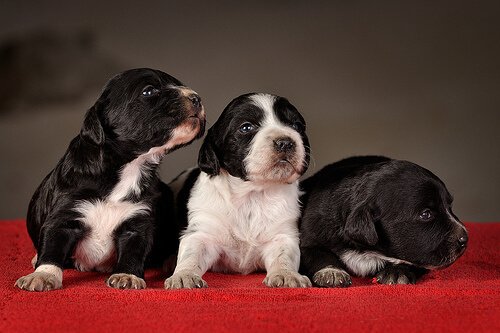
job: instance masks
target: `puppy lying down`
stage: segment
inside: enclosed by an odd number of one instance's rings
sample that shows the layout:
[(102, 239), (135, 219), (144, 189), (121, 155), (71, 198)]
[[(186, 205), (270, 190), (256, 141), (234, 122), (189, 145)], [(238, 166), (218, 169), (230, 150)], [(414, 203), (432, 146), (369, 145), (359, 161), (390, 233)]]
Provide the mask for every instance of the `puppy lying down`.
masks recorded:
[(199, 153), (199, 168), (185, 172), (170, 184), (175, 191), (177, 187), (177, 206), (186, 227), (181, 238), (177, 264), (174, 274), (165, 281), (165, 288), (170, 289), (207, 287), (202, 277), (207, 270), (247, 274), (259, 270), (267, 270), (267, 276), (263, 282), (269, 287), (310, 287), (310, 279), (298, 273), (299, 261), (298, 219), (300, 215), (298, 179), (307, 169), (309, 160), (309, 146), (303, 116), (284, 98), (267, 94), (248, 94), (236, 98), (227, 106), (215, 124), (210, 128)]
[(375, 276), (378, 282), (384, 284), (412, 284), (430, 269), (447, 267), (464, 253), (468, 239), (466, 228), (452, 212), (452, 197), (441, 180), (429, 171), (413, 163), (376, 156), (349, 158), (327, 166), (311, 177), (302, 182), (301, 186), (305, 193), (301, 198), (304, 206), (300, 229), (301, 233), (301, 271), (311, 278), (313, 284), (322, 287), (346, 287), (352, 284), (349, 274), (360, 276)]
[(160, 262), (167, 253), (175, 254), (178, 244), (176, 227), (172, 217), (173, 209), (173, 196), (168, 187), (159, 180), (156, 170), (163, 156), (174, 149), (187, 144), (204, 133), (205, 115), (199, 96), (172, 76), (157, 70), (147, 69), (133, 69), (117, 75), (108, 82), (96, 103), (87, 113), (80, 133), (71, 142), (64, 156), (37, 189), (29, 205), (27, 220), (28, 232), (38, 253), (33, 260), (35, 272), (17, 279), (16, 286), (24, 290), (41, 291), (62, 288), (63, 267), (75, 267), (83, 272), (93, 270), (113, 273), (106, 282), (109, 287), (142, 289), (146, 286), (143, 278), (145, 261), (149, 253)]

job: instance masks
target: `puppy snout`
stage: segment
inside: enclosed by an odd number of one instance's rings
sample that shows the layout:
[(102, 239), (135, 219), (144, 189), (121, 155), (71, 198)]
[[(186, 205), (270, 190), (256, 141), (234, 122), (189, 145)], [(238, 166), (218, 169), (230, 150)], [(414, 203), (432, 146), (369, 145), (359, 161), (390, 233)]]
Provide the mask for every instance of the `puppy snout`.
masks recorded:
[(460, 247), (461, 248), (465, 248), (467, 245), (468, 241), (468, 237), (466, 233), (465, 233), (458, 238), (458, 243)]
[(294, 142), (291, 138), (287, 137), (283, 137), (275, 140), (274, 141), (274, 145), (277, 152), (286, 153), (294, 151), (295, 147), (295, 143)]
[(200, 96), (195, 93), (194, 93), (188, 96), (189, 101), (190, 100), (194, 107), (199, 108), (201, 108), (202, 105)]

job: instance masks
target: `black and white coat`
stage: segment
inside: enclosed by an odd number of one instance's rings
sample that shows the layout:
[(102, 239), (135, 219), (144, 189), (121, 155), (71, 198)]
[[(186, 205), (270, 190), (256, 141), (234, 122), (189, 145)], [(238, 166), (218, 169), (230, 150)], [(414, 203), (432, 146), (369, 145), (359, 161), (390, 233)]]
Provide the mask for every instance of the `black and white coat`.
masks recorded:
[(185, 288), (197, 288), (207, 286), (202, 277), (207, 270), (245, 274), (261, 270), (268, 271), (264, 283), (271, 287), (306, 287), (311, 285), (307, 277), (298, 274), (299, 256), (298, 220), (300, 216), (298, 178), (306, 171), (309, 161), (309, 145), (305, 130), (305, 122), (297, 109), (284, 98), (267, 94), (247, 94), (234, 99), (225, 109), (217, 121), (208, 132), (199, 154), (199, 168), (186, 171), (170, 184), (176, 193), (178, 211), (185, 228), (181, 238), (177, 264), (174, 274), (165, 281), (165, 287), (170, 289)]
[(107, 282), (108, 286), (116, 288), (146, 288), (143, 278), (146, 259), (158, 263), (169, 254), (176, 253), (178, 229), (173, 218), (173, 196), (171, 190), (159, 180), (156, 170), (163, 156), (172, 150), (187, 144), (204, 133), (205, 115), (199, 96), (170, 75), (157, 70), (147, 69), (133, 69), (117, 75), (108, 82), (96, 103), (87, 113), (80, 134), (72, 140), (64, 156), (37, 189), (29, 205), (27, 220), (28, 231), (37, 251), (33, 263), (35, 271), (17, 280), (16, 286), (24, 290), (41, 291), (62, 288), (63, 268), (74, 267), (82, 271), (99, 271), (112, 273)]

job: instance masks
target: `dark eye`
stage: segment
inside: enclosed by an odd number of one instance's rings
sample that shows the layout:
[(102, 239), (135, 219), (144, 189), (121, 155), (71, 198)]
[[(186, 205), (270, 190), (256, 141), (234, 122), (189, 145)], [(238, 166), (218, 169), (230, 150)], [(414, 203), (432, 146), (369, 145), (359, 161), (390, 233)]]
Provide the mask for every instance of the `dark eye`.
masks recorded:
[(253, 130), (254, 130), (254, 125), (248, 122), (245, 122), (240, 126), (239, 131), (242, 133), (247, 133)]
[(144, 87), (141, 94), (143, 95), (141, 96), (148, 97), (156, 96), (159, 94), (160, 90), (151, 85), (147, 85), (149, 86)]
[(429, 209), (425, 209), (420, 213), (419, 218), (423, 221), (428, 221), (432, 220), (434, 216), (432, 211)]
[(299, 132), (303, 132), (304, 130), (304, 125), (300, 122), (297, 121), (295, 122), (291, 125), (293, 129), (294, 129)]

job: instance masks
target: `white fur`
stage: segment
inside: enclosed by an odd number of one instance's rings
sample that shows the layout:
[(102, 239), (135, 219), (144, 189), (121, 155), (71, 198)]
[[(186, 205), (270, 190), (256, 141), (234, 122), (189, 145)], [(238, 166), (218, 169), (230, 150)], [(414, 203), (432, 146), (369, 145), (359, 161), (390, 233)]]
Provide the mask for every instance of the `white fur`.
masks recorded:
[[(290, 127), (283, 124), (277, 118), (273, 109), (273, 105), (275, 101), (275, 97), (267, 94), (257, 94), (250, 97), (253, 103), (264, 111), (264, 118), (257, 133), (254, 137), (250, 147), (250, 151), (244, 161), (248, 179), (254, 182), (267, 182), (272, 181), (292, 183), (299, 178), (302, 173), (304, 159), (306, 154), (302, 139), (299, 133)], [(295, 143), (296, 151), (293, 159), (289, 160), (291, 166), (285, 170), (274, 166), (280, 161), (280, 157), (276, 153), (274, 145), (274, 141), (283, 137), (288, 137)]]
[(83, 201), (78, 204), (75, 210), (82, 215), (81, 221), (90, 229), (89, 233), (77, 246), (74, 253), (75, 265), (78, 270), (85, 271), (98, 270), (96, 271), (110, 272), (115, 262), (115, 246), (113, 236), (113, 231), (124, 221), (136, 215), (145, 214), (151, 209), (147, 205), (139, 203), (134, 203), (127, 201), (114, 201), (107, 199), (108, 200), (92, 202)]
[(347, 250), (341, 254), (340, 258), (348, 268), (350, 271), (359, 276), (367, 276), (375, 273), (379, 271), (384, 268), (387, 262), (390, 262), (396, 264), (406, 263), (411, 265), (411, 263), (406, 261), (384, 256), (376, 252), (369, 251), (367, 252), (361, 252), (353, 250)]
[(38, 267), (35, 271), (35, 272), (39, 273), (44, 272), (42, 273), (47, 273), (53, 275), (59, 283), (60, 284), (62, 284), (63, 273), (62, 269), (54, 265), (48, 264), (43, 264)]
[(299, 255), (297, 223), (300, 212), (298, 199), (299, 193), (297, 182), (291, 184), (257, 185), (232, 176), (225, 172), (213, 178), (202, 171), (193, 188), (188, 205), (189, 215), (189, 223), (181, 241), (176, 272), (185, 270), (194, 271), (201, 275), (208, 270), (237, 272), (245, 274), (262, 269), (272, 270), (276, 264), (282, 269), (297, 271), (299, 264)]
[(166, 153), (176, 146), (191, 141), (198, 132), (193, 129), (191, 124), (177, 127), (173, 132), (172, 139), (163, 146), (151, 148), (147, 153), (140, 155), (135, 159), (124, 166), (121, 172), (119, 181), (107, 198), (103, 200), (89, 201), (84, 200), (78, 203), (74, 210), (81, 215), (80, 221), (91, 231), (77, 246), (74, 253), (75, 265), (78, 270), (85, 271), (95, 270), (107, 272), (111, 271), (116, 259), (113, 235), (114, 230), (124, 222), (134, 216), (147, 213), (152, 209), (142, 202), (135, 203), (124, 199), (130, 194), (140, 195), (140, 183), (146, 169), (158, 164)]
[[(188, 225), (181, 238), (177, 265), (173, 276), (166, 281), (166, 286), (176, 288), (188, 277), (202, 276), (207, 270), (242, 273), (247, 274), (257, 270), (267, 270), (267, 277), (265, 283), (270, 286), (279, 286), (283, 284), (289, 286), (306, 286), (311, 284), (306, 277), (301, 277), (298, 272), (300, 258), (298, 228), (298, 220), (300, 215), (298, 179), (304, 166), (305, 150), (300, 134), (290, 127), (283, 124), (276, 118), (273, 108), (275, 97), (267, 94), (258, 94), (250, 97), (252, 102), (264, 111), (264, 117), (249, 147), (249, 152), (243, 162), (248, 180), (244, 181), (222, 169), (218, 175), (212, 177), (202, 171), (192, 189), (188, 204)], [(295, 142), (296, 152), (289, 162), (284, 162), (274, 148), (274, 140), (287, 137)], [(188, 283), (188, 288), (196, 284)]]

